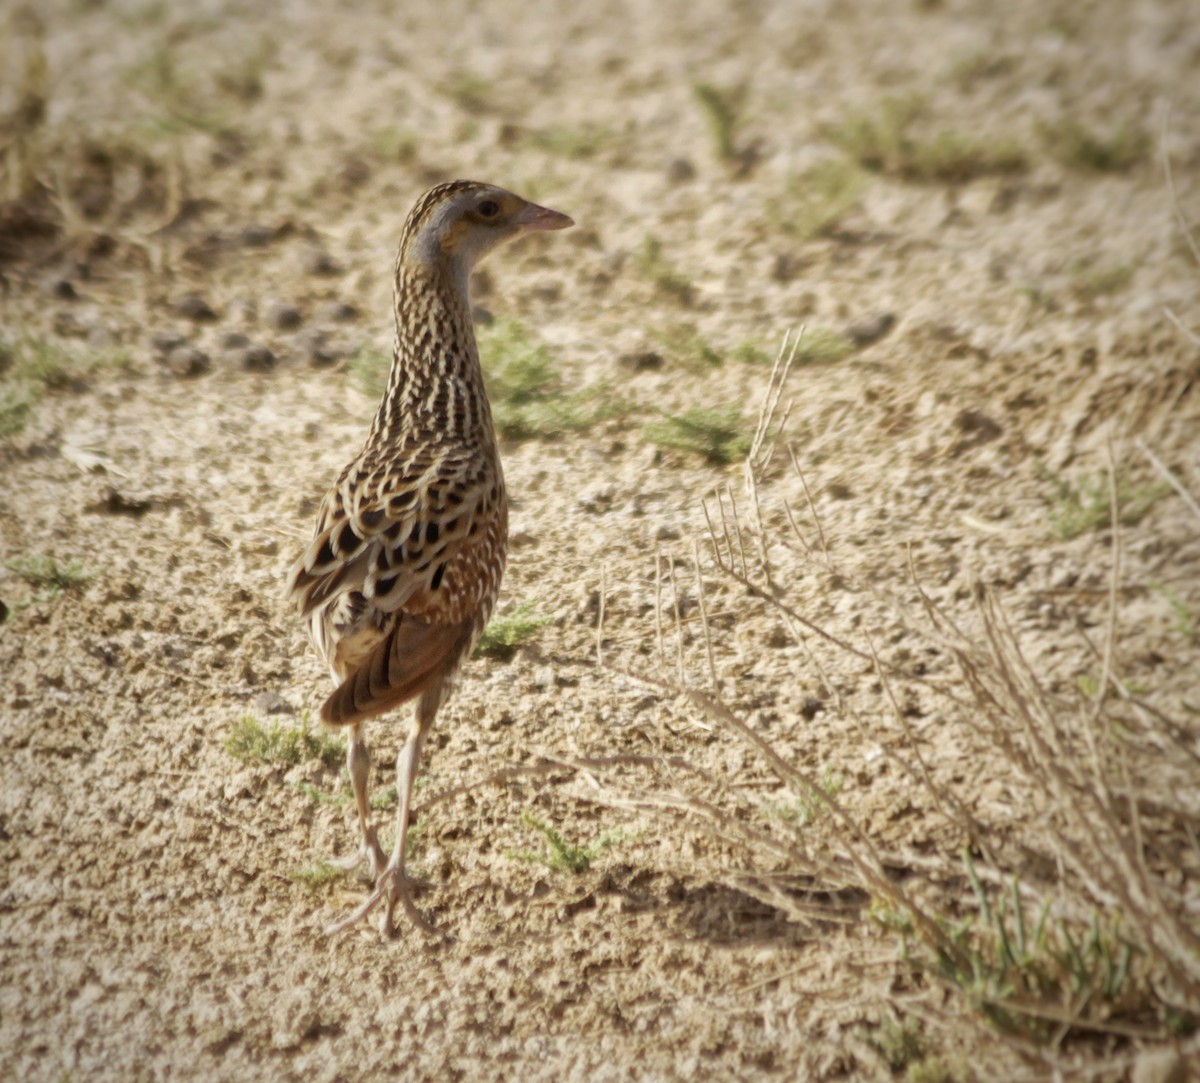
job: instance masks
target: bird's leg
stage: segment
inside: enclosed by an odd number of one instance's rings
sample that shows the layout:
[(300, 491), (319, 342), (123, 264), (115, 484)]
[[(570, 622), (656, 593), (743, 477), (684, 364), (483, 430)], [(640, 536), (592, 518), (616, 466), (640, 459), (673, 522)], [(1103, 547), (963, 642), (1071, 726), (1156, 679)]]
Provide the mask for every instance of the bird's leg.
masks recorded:
[(335, 935), (367, 916), (381, 901), (385, 904), (380, 929), (387, 937), (394, 933), (394, 912), (397, 901), (401, 902), (410, 920), (424, 932), (435, 934), (439, 931), (421, 915), (411, 898), (412, 881), (405, 874), (404, 867), (413, 788), (423, 745), (441, 699), (441, 688), (436, 688), (427, 692), (419, 699), (412, 729), (397, 759), (397, 786), (399, 805), (397, 816), (397, 834), (391, 858), (377, 880), (376, 888), (363, 904), (349, 916), (326, 929), (326, 935)]
[(378, 841), (376, 831), (370, 822), (370, 810), (368, 792), (370, 765), (370, 755), (363, 737), (363, 727), (361, 723), (352, 728), (348, 745), (347, 766), (353, 789), (359, 823), (360, 843), (359, 852), (352, 858), (339, 864), (351, 869), (361, 860), (366, 860), (370, 866), (372, 877), (377, 879), (386, 867), (386, 857)]
[(360, 725), (353, 727), (347, 757), (348, 768), (352, 783), (359, 822), (362, 852), (370, 863), (373, 876), (378, 877), (385, 867), (385, 856), (378, 841), (375, 829), (370, 823), (370, 811), (368, 793), (370, 758)]
[(380, 887), (386, 891), (385, 908), (380, 927), (384, 936), (391, 936), (394, 930), (393, 915), (397, 900), (401, 901), (410, 920), (427, 932), (437, 932), (434, 928), (419, 912), (412, 901), (410, 892), (411, 882), (405, 875), (404, 868), (413, 788), (423, 745), (436, 711), (436, 698), (431, 709), (427, 709), (426, 695), (418, 701), (413, 727), (397, 758), (397, 787), (399, 803), (396, 836), (391, 858), (379, 881)]

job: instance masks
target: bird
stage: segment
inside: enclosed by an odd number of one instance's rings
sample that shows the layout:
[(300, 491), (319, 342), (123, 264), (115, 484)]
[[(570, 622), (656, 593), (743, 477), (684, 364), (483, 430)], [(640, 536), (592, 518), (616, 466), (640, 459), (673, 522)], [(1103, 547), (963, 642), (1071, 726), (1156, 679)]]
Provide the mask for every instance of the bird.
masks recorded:
[[(359, 849), (353, 861), (367, 860), (375, 889), (354, 912), (325, 930), (331, 936), (358, 923), (382, 903), (380, 929), (385, 937), (394, 936), (396, 903), (421, 931), (438, 932), (415, 907), (404, 861), (413, 787), (425, 738), (493, 611), (506, 565), (507, 494), (471, 316), (468, 284), (472, 269), (492, 248), (522, 235), (571, 227), (573, 219), (491, 184), (459, 179), (430, 188), (416, 202), (403, 225), (395, 264), (393, 353), (387, 384), (361, 451), (346, 465), (320, 505), (311, 542), (288, 572), (286, 597), (305, 622), (310, 641), (330, 671), (336, 687), (320, 709), (323, 724), (348, 730), (347, 765), (357, 810)], [(364, 734), (367, 721), (415, 700), (407, 735), (396, 761), (397, 816), (395, 845), (386, 857), (371, 821), (368, 791), (371, 760)]]

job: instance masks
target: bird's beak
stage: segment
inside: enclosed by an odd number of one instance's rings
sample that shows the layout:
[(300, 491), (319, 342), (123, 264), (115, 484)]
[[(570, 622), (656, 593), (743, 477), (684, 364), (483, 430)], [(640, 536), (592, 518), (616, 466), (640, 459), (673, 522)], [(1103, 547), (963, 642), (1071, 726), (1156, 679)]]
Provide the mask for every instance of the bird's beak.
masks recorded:
[(566, 228), (574, 225), (573, 219), (566, 215), (551, 209), (530, 203), (521, 209), (514, 220), (521, 230), (527, 232), (556, 230)]

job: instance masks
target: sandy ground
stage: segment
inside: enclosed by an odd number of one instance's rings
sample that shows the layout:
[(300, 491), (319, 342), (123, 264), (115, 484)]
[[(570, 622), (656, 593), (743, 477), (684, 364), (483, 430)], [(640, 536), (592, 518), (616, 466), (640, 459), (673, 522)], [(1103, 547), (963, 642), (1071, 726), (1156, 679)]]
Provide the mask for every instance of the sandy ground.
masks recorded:
[[(1199, 269), (1187, 247), (1159, 161), (1163, 117), (1181, 214), (1200, 222), (1200, 27), (1187, 3), (925, 3), (447, 4), (438, 15), (385, 4), (284, 3), (269, 19), (216, 0), (204, 5), (62, 3), (5, 11), (0, 250), (0, 380), (34, 340), (100, 361), (34, 402), (24, 427), (0, 440), (0, 765), (0, 1076), (7, 1079), (792, 1079), (1185, 1078), (1196, 1047), (1144, 1011), (1137, 1027), (1040, 1045), (1005, 1039), (902, 956), (898, 937), (866, 919), (869, 899), (839, 884), (809, 921), (746, 879), (788, 863), (639, 794), (721, 799), (745, 821), (786, 797), (770, 770), (680, 689), (710, 687), (787, 761), (838, 784), (840, 801), (904, 879), (962, 851), (962, 831), (884, 749), (907, 733), (937, 784), (1005, 839), (1033, 838), (1043, 811), (980, 737), (919, 688), (896, 709), (870, 661), (819, 640), (805, 646), (778, 607), (718, 570), (705, 520), (724, 505), (752, 524), (741, 466), (654, 444), (645, 428), (664, 412), (736, 404), (751, 432), (784, 334), (851, 345), (792, 367), (783, 394), (791, 408), (762, 481), (752, 549), (766, 539), (779, 597), (853, 644), (953, 687), (949, 653), (907, 631), (897, 612), (919, 610), (911, 576), (971, 634), (979, 584), (997, 596), (1048, 688), (1086, 691), (1100, 667), (1086, 644), (1115, 629), (1114, 667), (1194, 743), (1200, 691), (1200, 539), (1185, 498), (1168, 490), (1123, 531), (1115, 618), (1111, 530), (1056, 535), (1056, 476), (1075, 488), (1116, 462), (1135, 495), (1163, 485), (1148, 448), (1193, 497), (1200, 492)], [(621, 408), (585, 430), (503, 444), (513, 532), (501, 614), (529, 599), (549, 623), (509, 660), (475, 659), (427, 747), (415, 857), (423, 909), (452, 939), (320, 933), (370, 890), (353, 875), (314, 885), (295, 875), (354, 847), (342, 767), (307, 754), (297, 764), (238, 760), (226, 740), (244, 718), (297, 729), (329, 681), (278, 597), (326, 485), (358, 447), (375, 405), (353, 372), (354, 353), (388, 348), (392, 251), (407, 209), (426, 185), (459, 175), (491, 180), (573, 215), (577, 228), (498, 253), (474, 285), (483, 318), (517, 318), (549, 351), (568, 388), (620, 396)], [(1020, 166), (922, 173), (903, 141), (830, 196), (821, 169), (848, 162), (847, 125), (919, 99), (912, 140), (945, 133), (1024, 148)], [(1150, 136), (1125, 168), (1087, 168), (1055, 139), (1065, 122)], [(556, 872), (527, 857), (546, 848), (531, 815), (581, 845), (618, 832), (583, 873)], [(1195, 921), (1200, 859), (1170, 835), (1153, 854)], [(38, 554), (94, 572), (82, 585), (46, 598), (13, 565)], [(1166, 757), (1146, 776), (1196, 824), (1195, 759)], [(391, 718), (370, 726), (377, 792), (385, 790), (404, 729)], [(735, 113), (722, 156), (695, 86), (715, 86)], [(804, 845), (833, 853), (837, 835), (816, 822)], [(940, 905), (969, 907), (960, 878)], [(919, 1037), (897, 1053), (897, 1019)]]

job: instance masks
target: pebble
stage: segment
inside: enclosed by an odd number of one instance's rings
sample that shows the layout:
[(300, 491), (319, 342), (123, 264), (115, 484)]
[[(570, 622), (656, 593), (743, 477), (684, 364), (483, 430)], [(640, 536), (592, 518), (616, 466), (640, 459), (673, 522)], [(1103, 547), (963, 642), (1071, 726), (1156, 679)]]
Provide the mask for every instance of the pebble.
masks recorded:
[(250, 340), (248, 336), (242, 332), (236, 331), (226, 331), (221, 338), (221, 347), (226, 350), (235, 350), (243, 348), (250, 344)]
[(286, 714), (295, 714), (297, 709), (279, 694), (273, 691), (265, 691), (260, 693), (255, 697), (254, 706), (256, 712), (263, 715)]
[(888, 312), (877, 314), (867, 319), (852, 324), (845, 329), (846, 336), (853, 342), (856, 347), (862, 348), (880, 339), (890, 332), (896, 321), (895, 314)]
[(340, 301), (329, 301), (319, 309), (317, 316), (319, 322), (350, 322), (359, 318), (360, 312), (354, 305)]
[(202, 296), (193, 293), (183, 296), (170, 304), (169, 309), (173, 314), (199, 322), (213, 322), (218, 318), (218, 314)]
[(268, 326), (277, 330), (289, 330), (299, 327), (302, 322), (302, 316), (298, 307), (287, 302), (276, 300), (268, 302), (265, 308), (264, 317)]
[(272, 237), (272, 231), (267, 227), (256, 224), (245, 226), (241, 233), (241, 243), (248, 247), (264, 247), (268, 245)]
[(303, 342), (302, 347), (305, 356), (309, 364), (315, 367), (322, 367), (332, 364), (342, 356), (342, 352), (339, 348), (328, 341), (328, 333), (322, 330), (317, 330), (310, 333)]
[(47, 285), (47, 292), (53, 298), (61, 300), (74, 300), (78, 299), (78, 294), (73, 284), (68, 279), (63, 278), (50, 281)]
[(176, 348), (183, 345), (187, 342), (187, 338), (184, 334), (174, 331), (160, 331), (153, 335), (151, 341), (152, 346), (158, 353), (168, 354)]
[(670, 183), (675, 184), (683, 183), (693, 180), (696, 176), (696, 168), (689, 160), (682, 158), (675, 158), (669, 164), (667, 170), (667, 178)]
[(653, 350), (639, 350), (621, 354), (618, 358), (618, 365), (632, 372), (647, 371), (655, 371), (663, 368), (664, 360), (661, 354)]
[(318, 246), (310, 246), (303, 251), (301, 258), (301, 268), (307, 274), (319, 276), (331, 276), (341, 274), (343, 269), (339, 263), (324, 249)]
[(190, 378), (202, 375), (211, 369), (211, 360), (208, 354), (197, 348), (183, 343), (172, 348), (161, 361), (172, 375), (184, 378)]
[(74, 337), (81, 338), (86, 336), (93, 326), (89, 321), (81, 318), (75, 312), (67, 311), (60, 311), (55, 314), (53, 325), (55, 334), (61, 337)]
[(252, 344), (230, 352), (228, 359), (248, 371), (268, 371), (274, 368), (276, 364), (276, 356), (272, 350), (263, 344)]
[(368, 164), (360, 158), (350, 158), (344, 162), (337, 171), (337, 179), (344, 191), (352, 191), (361, 186), (369, 180), (371, 175), (371, 170)]

